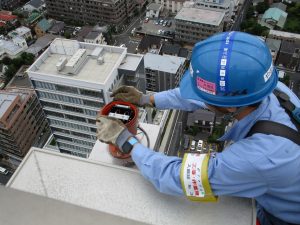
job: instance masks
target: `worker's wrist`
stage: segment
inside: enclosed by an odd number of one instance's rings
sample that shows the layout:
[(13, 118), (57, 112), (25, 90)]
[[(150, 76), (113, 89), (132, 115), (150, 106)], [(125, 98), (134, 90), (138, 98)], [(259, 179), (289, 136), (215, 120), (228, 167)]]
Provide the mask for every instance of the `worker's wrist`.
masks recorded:
[(117, 139), (116, 142), (116, 144), (119, 148), (120, 149), (122, 150), (122, 148), (125, 142), (127, 142), (129, 138), (133, 137), (134, 136), (131, 132), (130, 133), (128, 129), (124, 129), (120, 134)]
[(152, 95), (150, 94), (145, 94), (147, 95), (142, 95), (140, 101), (140, 105), (143, 106), (154, 106), (154, 100)]

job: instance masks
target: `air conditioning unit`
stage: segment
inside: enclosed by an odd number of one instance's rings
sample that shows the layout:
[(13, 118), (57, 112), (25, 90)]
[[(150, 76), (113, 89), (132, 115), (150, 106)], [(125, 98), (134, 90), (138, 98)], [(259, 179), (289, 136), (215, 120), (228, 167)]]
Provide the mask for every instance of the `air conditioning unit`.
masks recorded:
[(56, 67), (57, 71), (61, 71), (65, 66), (67, 63), (67, 58), (66, 57), (62, 57), (60, 58), (59, 59), (59, 60), (56, 65)]
[(97, 61), (98, 64), (101, 65), (104, 63), (104, 58), (102, 56), (98, 58)]

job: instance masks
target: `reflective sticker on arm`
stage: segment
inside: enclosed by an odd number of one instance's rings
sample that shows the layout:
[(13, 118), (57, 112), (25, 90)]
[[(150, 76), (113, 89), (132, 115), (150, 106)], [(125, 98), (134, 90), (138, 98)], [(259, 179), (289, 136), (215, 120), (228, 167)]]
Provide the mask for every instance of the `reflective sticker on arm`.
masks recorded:
[(190, 200), (194, 201), (209, 202), (213, 202), (217, 201), (217, 197), (213, 195), (209, 182), (208, 177), (208, 168), (209, 154), (188, 153), (184, 155), (183, 161), (180, 174), (180, 178), (183, 190), (185, 194)]

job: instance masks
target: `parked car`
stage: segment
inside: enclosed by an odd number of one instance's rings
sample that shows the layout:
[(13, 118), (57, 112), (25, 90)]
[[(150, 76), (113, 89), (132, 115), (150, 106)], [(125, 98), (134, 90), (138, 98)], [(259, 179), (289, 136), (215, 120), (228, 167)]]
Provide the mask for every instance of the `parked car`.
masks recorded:
[(149, 18), (147, 16), (144, 21), (144, 23), (148, 23), (149, 22)]
[(0, 166), (0, 173), (6, 175), (8, 174), (8, 170), (3, 167)]
[(167, 24), (168, 28), (169, 27), (172, 25), (172, 21), (168, 21)]
[(202, 150), (203, 141), (201, 140), (198, 141), (197, 150)]
[(184, 141), (183, 146), (184, 150), (187, 150), (189, 146), (190, 142), (190, 138), (188, 136), (184, 136)]
[(191, 151), (194, 151), (196, 147), (196, 141), (194, 140), (192, 140), (190, 148)]

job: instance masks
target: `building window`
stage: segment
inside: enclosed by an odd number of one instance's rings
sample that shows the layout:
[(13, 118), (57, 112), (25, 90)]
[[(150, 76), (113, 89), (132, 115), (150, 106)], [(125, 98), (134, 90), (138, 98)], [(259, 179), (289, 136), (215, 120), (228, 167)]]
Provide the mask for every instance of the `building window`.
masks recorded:
[(61, 85), (54, 85), (56, 86), (56, 90), (58, 91), (70, 93), (78, 94), (78, 92), (77, 88), (67, 86)]
[(102, 92), (92, 91), (93, 90), (80, 89), (80, 94), (87, 96), (99, 98), (103, 99), (101, 98), (103, 98), (103, 94)]
[(83, 100), (83, 104), (87, 106), (96, 107), (94, 108), (99, 108), (103, 106), (103, 104), (99, 102), (91, 101), (87, 100)]
[(77, 113), (83, 113), (83, 109), (71, 106), (62, 105), (62, 108), (65, 110)]

